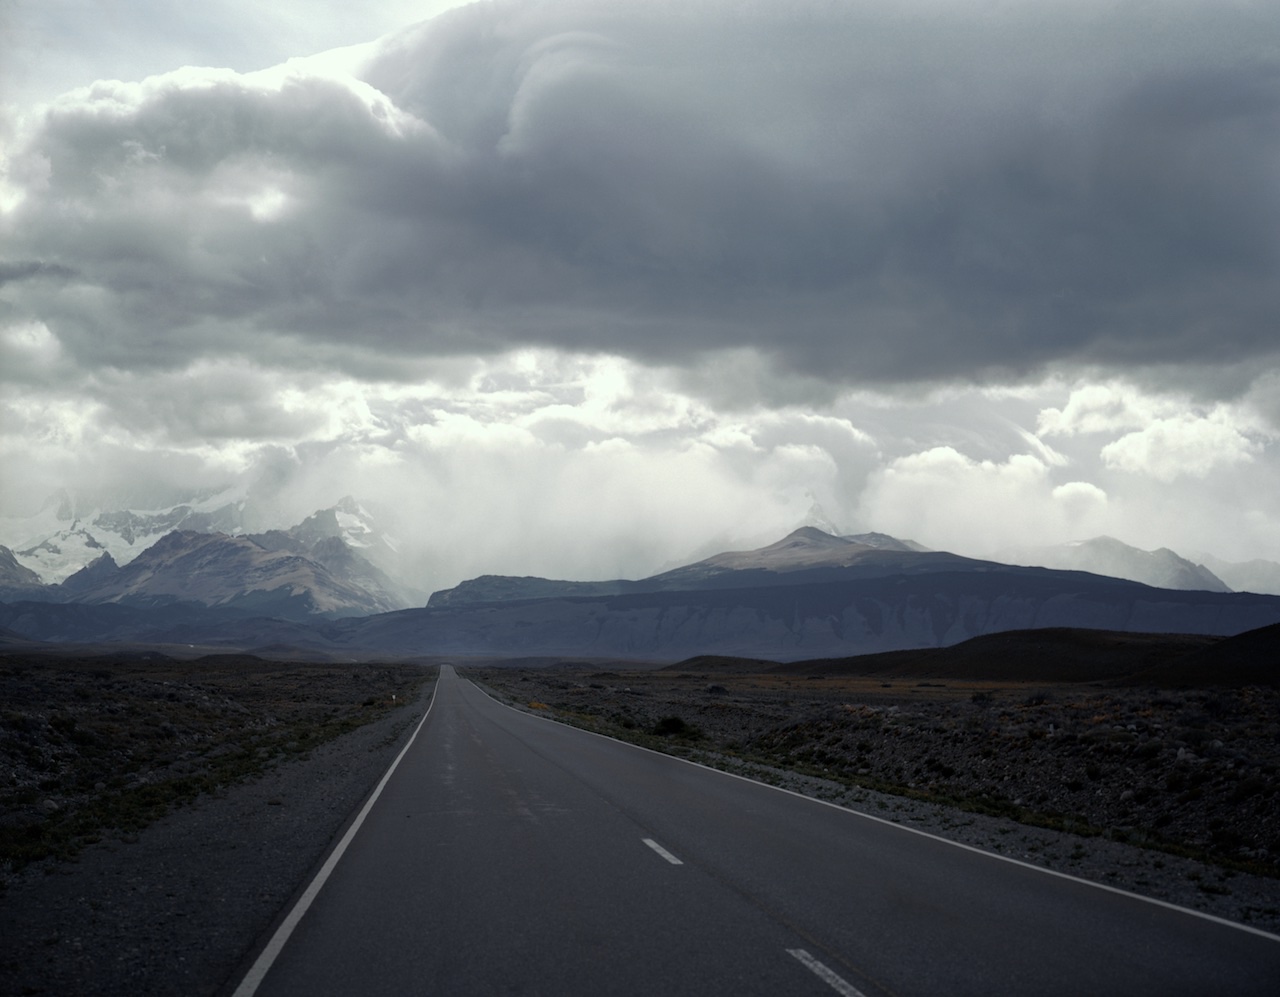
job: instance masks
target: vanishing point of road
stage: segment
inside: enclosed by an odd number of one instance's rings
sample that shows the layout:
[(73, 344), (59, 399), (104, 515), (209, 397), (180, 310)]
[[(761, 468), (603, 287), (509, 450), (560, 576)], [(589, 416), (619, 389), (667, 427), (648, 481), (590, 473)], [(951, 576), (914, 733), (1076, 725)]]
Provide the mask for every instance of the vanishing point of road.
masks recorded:
[(905, 995), (1274, 995), (1280, 993), (1280, 938), (1025, 865), (510, 709), (443, 665), (430, 709), (408, 747), (235, 990), (235, 997), (455, 995), (812, 995), (816, 997)]

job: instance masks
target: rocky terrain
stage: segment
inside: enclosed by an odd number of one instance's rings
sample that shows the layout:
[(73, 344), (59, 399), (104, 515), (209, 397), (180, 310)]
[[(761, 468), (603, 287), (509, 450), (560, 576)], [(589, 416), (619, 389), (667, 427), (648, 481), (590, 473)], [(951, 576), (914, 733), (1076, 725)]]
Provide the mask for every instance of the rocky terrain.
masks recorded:
[[(874, 675), (804, 674), (840, 664), (781, 665), (708, 658), (671, 671), (611, 661), (463, 670), (517, 708), (620, 736), (977, 847), (1280, 933), (1280, 888), (1276, 815), (1280, 741), (1276, 686), (1254, 682), (1178, 688), (1099, 680), (1034, 682), (909, 676), (894, 657)], [(4, 846), (0, 899), (0, 994), (220, 994), (391, 761), (426, 706), (430, 671), (407, 665), (307, 665), (234, 655), (182, 662), (152, 654), (89, 658), (0, 656), (0, 839)]]

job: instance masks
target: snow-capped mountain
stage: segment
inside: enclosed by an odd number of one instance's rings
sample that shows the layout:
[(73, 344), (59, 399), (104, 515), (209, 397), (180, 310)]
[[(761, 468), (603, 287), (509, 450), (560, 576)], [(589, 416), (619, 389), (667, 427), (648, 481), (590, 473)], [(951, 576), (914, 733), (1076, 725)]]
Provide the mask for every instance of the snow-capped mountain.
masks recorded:
[[(244, 527), (251, 514), (242, 495), (225, 493), (159, 510), (86, 510), (64, 491), (53, 496), (34, 518), (0, 522), (1, 536), (22, 538), (13, 550), (12, 580), (0, 579), (5, 598), (85, 602), (182, 599), (213, 605), (261, 603), (263, 611), (278, 602), (286, 614), (340, 614), (380, 612), (424, 603), (426, 596), (399, 580), (395, 541), (379, 530), (373, 515), (350, 496), (290, 527), (249, 535)], [(174, 555), (174, 536), (183, 536), (182, 545), (195, 550), (197, 537), (217, 538), (198, 564), (187, 558), (159, 572), (156, 559)], [(178, 571), (196, 571), (199, 577), (188, 589), (178, 582)], [(206, 562), (218, 564), (213, 575), (206, 570)]]
[(395, 541), (378, 528), (372, 514), (348, 495), (332, 507), (318, 511), (299, 524), (287, 530), (275, 530), (252, 535), (252, 540), (269, 549), (288, 551), (312, 559), (348, 584), (357, 586), (379, 601), (393, 608), (405, 608), (425, 601), (425, 594), (418, 592), (397, 577), (399, 565)]
[(797, 528), (812, 527), (827, 534), (839, 536), (841, 532), (819, 502), (815, 498), (803, 520), (798, 524)]
[[(249, 534), (251, 522), (262, 518), (251, 511), (243, 494), (237, 491), (219, 493), (161, 509), (97, 509), (61, 490), (50, 497), (36, 515), (25, 519), (0, 519), (0, 544), (10, 547), (18, 564), (35, 572), (44, 584), (59, 584), (107, 553), (117, 566), (124, 567), (166, 535), (176, 530), (237, 536)], [(286, 534), (295, 542), (295, 553), (308, 554), (321, 540), (337, 539), (390, 579), (388, 591), (403, 591), (397, 599), (408, 604), (426, 598), (399, 579), (400, 567), (396, 541), (377, 526), (375, 516), (349, 495), (328, 509), (319, 510), (299, 524), (262, 535)]]
[(382, 571), (394, 577), (399, 573), (399, 546), (396, 540), (382, 529), (373, 513), (351, 496), (346, 496), (329, 508), (320, 510), (287, 531), (292, 537), (309, 546), (313, 546), (323, 540), (338, 539)]
[(1280, 621), (1280, 596), (1245, 593), (1169, 590), (1088, 572), (1013, 566), (940, 552), (880, 549), (806, 528), (755, 551), (729, 551), (648, 579), (608, 582), (562, 582), (533, 578), (476, 578), (432, 599), (428, 607), (371, 615), (342, 601), (352, 598), (320, 563), (285, 550), (269, 550), (251, 538), (175, 532), (124, 568), (113, 569), (106, 557), (89, 571), (102, 575), (76, 605), (29, 602), (0, 604), (0, 627), (35, 640), (218, 643), (229, 647), (254, 648), (283, 641), (311, 652), (639, 658), (671, 661), (702, 654), (732, 654), (783, 661), (955, 644), (977, 635), (1013, 630), (1056, 628), (1230, 635)]
[(1192, 562), (1165, 548), (1149, 551), (1138, 549), (1108, 536), (1099, 536), (1085, 541), (1071, 542), (1053, 546), (1008, 548), (996, 555), (996, 559), (1011, 564), (1037, 566), (1068, 570), (1078, 570), (1130, 580), (1166, 589), (1223, 592), (1232, 591), (1228, 584), (1203, 565)]
[[(107, 553), (66, 580), (62, 588), (75, 602), (156, 605), (175, 602), (190, 602), (212, 607), (234, 607), (266, 615), (289, 617), (364, 615), (402, 608), (399, 604), (346, 580), (315, 559), (284, 548), (265, 545), (253, 537), (180, 530), (168, 534), (124, 566), (116, 567)], [(320, 542), (346, 550), (337, 539)]]
[(57, 585), (107, 552), (118, 565), (127, 564), (166, 534), (178, 529), (233, 534), (243, 532), (244, 500), (228, 501), (225, 494), (157, 510), (82, 510), (67, 492), (61, 491), (50, 497), (37, 515), (28, 519), (0, 521), (0, 540), (13, 550), (18, 563), (36, 572), (44, 583)]

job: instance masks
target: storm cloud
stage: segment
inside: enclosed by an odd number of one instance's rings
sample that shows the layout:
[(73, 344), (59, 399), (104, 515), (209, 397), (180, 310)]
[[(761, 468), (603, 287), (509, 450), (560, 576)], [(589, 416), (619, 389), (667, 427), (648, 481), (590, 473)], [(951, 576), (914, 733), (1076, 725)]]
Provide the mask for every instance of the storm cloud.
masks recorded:
[(130, 84), (103, 82), (62, 97), (33, 118), (11, 158), (3, 241), (10, 269), (32, 259), (72, 280), (8, 283), (4, 293), (19, 316), (40, 319), (82, 365), (181, 366), (199, 357), (260, 354), (275, 363), (405, 371), (403, 360), (542, 346), (682, 364), (712, 351), (751, 348), (777, 370), (848, 384), (1030, 377), (1060, 365), (1226, 364), (1273, 356), (1280, 226), (1280, 61), (1274, 45), (1280, 18), (1268, 5), (1168, 4), (1154, 19), (1144, 7), (1083, 2), (988, 7), (916, 0), (905, 4), (499, 3), (468, 6), (394, 34), (347, 57), (347, 66), (305, 59), (262, 73), (184, 70)]
[(19, 93), (41, 96), (0, 112), (0, 516), (23, 517), (59, 486), (90, 493), (84, 508), (175, 501), (193, 491), (254, 496), (261, 526), (285, 526), (348, 493), (387, 496), (426, 573), (442, 586), (486, 570), (633, 577), (713, 546), (777, 539), (813, 507), (847, 531), (879, 529), (968, 554), (1110, 533), (1133, 544), (1280, 558), (1280, 279), (1280, 7), (1259, 2), (1049, 0), (860, 2), (499, 0), (456, 7), (371, 40), (357, 32), (451, 6), (383, 0), (356, 18), (338, 2), (295, 8), (210, 0), (192, 20), (152, 2), (111, 8), (116, 24), (65, 25), (32, 3), (67, 48), (0, 53)]

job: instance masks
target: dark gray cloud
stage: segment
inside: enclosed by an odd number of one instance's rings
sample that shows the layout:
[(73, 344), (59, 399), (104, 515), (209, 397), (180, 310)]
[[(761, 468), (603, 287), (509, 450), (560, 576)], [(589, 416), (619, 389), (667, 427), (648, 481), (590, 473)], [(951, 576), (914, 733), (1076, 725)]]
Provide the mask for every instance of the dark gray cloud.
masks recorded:
[(42, 278), (56, 280), (74, 277), (76, 272), (59, 264), (33, 260), (11, 261), (0, 260), (0, 287), (13, 282)]
[(404, 376), (404, 358), (494, 352), (529, 343), (684, 365), (720, 349), (755, 349), (781, 372), (843, 384), (959, 379), (1017, 379), (1059, 364), (1144, 369), (1273, 359), (1280, 304), (1280, 195), (1274, 179), (1280, 160), (1280, 12), (1273, 5), (1060, 3), (988, 6), (936, 4), (583, 4), (563, 2), (465, 7), (387, 39), (361, 68), (362, 85), (301, 73), (282, 82), (221, 74), (179, 74), (141, 87), (103, 86), (52, 106), (11, 160), (11, 177), (26, 196), (0, 223), (9, 254), (59, 268), (67, 283), (10, 282), (3, 291), (18, 311), (44, 322), (83, 365), (179, 367), (197, 357), (227, 355)]

